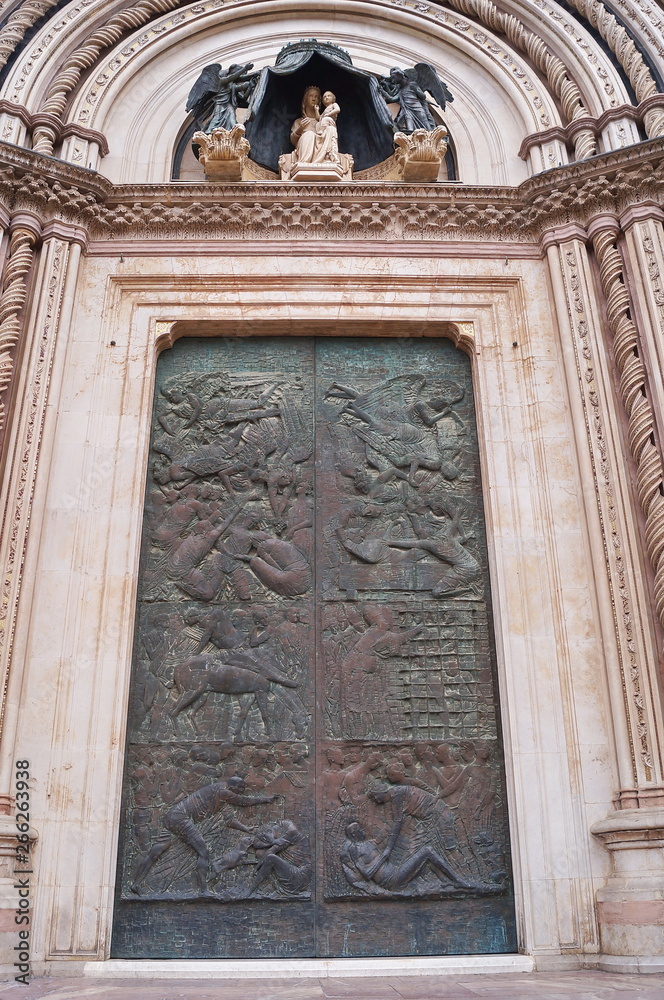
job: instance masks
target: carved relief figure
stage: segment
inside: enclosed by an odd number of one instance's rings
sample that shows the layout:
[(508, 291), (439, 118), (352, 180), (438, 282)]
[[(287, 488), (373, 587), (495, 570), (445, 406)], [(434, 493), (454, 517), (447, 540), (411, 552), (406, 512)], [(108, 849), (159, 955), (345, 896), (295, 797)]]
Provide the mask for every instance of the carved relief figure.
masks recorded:
[(346, 731), (350, 737), (365, 737), (376, 732), (376, 716), (384, 714), (385, 698), (385, 681), (382, 672), (385, 660), (394, 655), (404, 644), (420, 634), (420, 628), (399, 631), (394, 629), (393, 617), (389, 608), (369, 606), (363, 610), (364, 621), (368, 627), (358, 638), (344, 663), (342, 686), (342, 713)]
[[(342, 550), (339, 554), (328, 544), (330, 566), (338, 566), (338, 587), (352, 595), (361, 590), (429, 590), (433, 597), (442, 599), (468, 595), (476, 599), (481, 596), (481, 564), (471, 545), (475, 539), (475, 521), (470, 511), (474, 502), (468, 494), (465, 461), (467, 426), (459, 410), (465, 399), (465, 387), (450, 379), (431, 380), (420, 374), (403, 374), (380, 383), (357, 388), (337, 380), (328, 387), (325, 398), (336, 411), (336, 422), (330, 422), (329, 441), (341, 487), (339, 509), (326, 531), (328, 539), (333, 531)], [(334, 593), (332, 580), (325, 585)]]
[(291, 820), (283, 820), (277, 823), (260, 828), (253, 838), (252, 843), (257, 855), (255, 875), (249, 891), (252, 895), (272, 874), (281, 889), (288, 895), (298, 895), (309, 886), (312, 873), (311, 855), (308, 839)]
[(278, 672), (268, 659), (236, 655), (235, 662), (227, 662), (215, 656), (198, 655), (185, 661), (177, 667), (174, 673), (174, 685), (179, 697), (171, 712), (174, 724), (182, 711), (200, 699), (198, 708), (205, 704), (210, 693), (249, 698), (244, 700), (233, 737), (239, 739), (251, 705), (256, 703), (267, 734), (271, 735), (273, 731), (270, 701), (271, 693), (284, 702), (291, 711), (293, 724), (298, 734), (302, 733), (306, 725), (306, 715), (302, 702), (287, 688), (296, 688), (299, 684)]
[(311, 587), (310, 478), (301, 471), (314, 450), (310, 422), (303, 416), (295, 397), (302, 387), (278, 376), (271, 379), (249, 373), (245, 376), (185, 374), (162, 385), (153, 449), (157, 456), (153, 476), (162, 489), (152, 490), (146, 518), (151, 529), (152, 553), (146, 575), (156, 595), (171, 596), (167, 580), (196, 600), (211, 602), (229, 585), (240, 600), (250, 600), (264, 588), (281, 597), (301, 596)]
[[(245, 784), (241, 777), (234, 776), (225, 781), (217, 782), (192, 793), (168, 810), (162, 817), (163, 832), (137, 868), (132, 891), (139, 895), (141, 883), (157, 860), (178, 840), (189, 846), (197, 855), (196, 873), (201, 896), (215, 895), (209, 890), (207, 882), (211, 871), (216, 872), (220, 870), (211, 859), (207, 844), (198, 826), (204, 820), (218, 813), (228, 805), (242, 808), (274, 801), (277, 796), (250, 796), (244, 794)], [(226, 825), (246, 833), (250, 830), (232, 813), (225, 821)]]
[(342, 865), (347, 879), (355, 888), (376, 892), (386, 891), (391, 894), (405, 888), (426, 869), (456, 887), (472, 891), (482, 887), (460, 878), (443, 857), (428, 846), (422, 847), (406, 859), (395, 865), (391, 860), (400, 829), (397, 823), (386, 847), (381, 851), (376, 841), (368, 840), (360, 823), (352, 822), (346, 829), (346, 837), (341, 856)]
[[(378, 365), (360, 340), (325, 361), (327, 346), (342, 339), (281, 343), (279, 338), (246, 338), (236, 344), (200, 342), (203, 361), (183, 339), (160, 361), (144, 526), (139, 618), (127, 769), (120, 904), (137, 915), (158, 900), (175, 928), (180, 901), (205, 896), (217, 902), (192, 909), (200, 932), (208, 918), (240, 950), (239, 937), (272, 907), (286, 940), (298, 936), (312, 916), (299, 902), (311, 899), (314, 876), (310, 844), (322, 842), (322, 894), (331, 901), (459, 898), (507, 894), (506, 825), (490, 653), (490, 609), (484, 597), (481, 503), (470, 374), (448, 347), (410, 370), (411, 345), (383, 343)], [(335, 97), (327, 91), (314, 128), (305, 128), (299, 139), (337, 151)]]
[[(438, 777), (432, 744), (417, 744), (414, 753), (405, 747), (352, 747), (345, 753), (335, 744), (326, 750), (330, 765), (326, 772), (326, 897), (344, 897), (353, 891), (389, 893), (412, 896), (427, 896), (464, 891), (486, 895), (502, 892), (506, 875), (498, 828), (504, 819), (497, 820), (496, 773), (490, 763), (490, 748), (467, 741), (460, 746), (439, 745), (435, 755), (441, 760), (453, 760), (457, 751), (462, 762), (454, 765), (454, 773)], [(472, 780), (475, 759), (482, 761), (475, 791), (467, 794), (462, 810), (457, 808)], [(371, 838), (348, 837), (349, 823), (371, 831)], [(368, 848), (354, 849), (350, 843), (370, 842)], [(377, 880), (368, 873), (372, 863), (376, 861)], [(426, 865), (427, 858), (438, 873), (432, 880), (432, 867)], [(393, 867), (381, 868), (387, 861)], [(449, 884), (441, 886), (443, 876)]]

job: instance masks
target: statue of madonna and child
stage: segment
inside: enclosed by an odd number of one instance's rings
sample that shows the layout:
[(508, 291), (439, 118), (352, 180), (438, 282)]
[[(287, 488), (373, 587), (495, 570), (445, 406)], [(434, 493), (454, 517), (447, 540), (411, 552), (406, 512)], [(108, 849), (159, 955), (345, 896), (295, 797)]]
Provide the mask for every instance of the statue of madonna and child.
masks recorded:
[(289, 138), (295, 149), (293, 153), (283, 154), (279, 159), (280, 175), (282, 180), (296, 179), (303, 180), (328, 180), (335, 181), (352, 178), (353, 158), (349, 154), (339, 153), (338, 144), (337, 119), (341, 110), (332, 91), (322, 93), (318, 86), (308, 86), (304, 92), (301, 108), (301, 116), (294, 121)]

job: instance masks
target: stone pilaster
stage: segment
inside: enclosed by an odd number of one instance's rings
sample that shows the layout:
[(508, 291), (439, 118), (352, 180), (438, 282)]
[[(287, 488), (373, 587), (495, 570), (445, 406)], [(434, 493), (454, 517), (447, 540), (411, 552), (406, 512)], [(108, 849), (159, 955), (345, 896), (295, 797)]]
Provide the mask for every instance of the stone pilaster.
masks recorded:
[[(36, 480), (56, 341), (59, 328), (67, 325), (71, 311), (81, 249), (80, 245), (53, 233), (45, 235), (36, 266), (34, 298), (24, 326), (20, 369), (17, 373), (16, 403), (8, 421), (2, 487), (2, 534), (0, 546), (0, 680), (2, 685), (0, 763), (0, 972), (13, 974), (13, 948), (17, 941), (14, 913), (17, 903), (17, 894), (13, 887), (13, 857), (15, 845), (15, 824), (12, 816), (14, 799), (14, 763), (17, 756), (30, 759), (29, 734), (17, 734), (17, 712), (23, 673), (22, 650), (17, 642), (15, 629), (21, 594)], [(39, 524), (33, 524), (35, 541), (39, 538)], [(37, 834), (32, 830), (31, 839), (36, 841)]]
[[(637, 501), (632, 493), (627, 455), (633, 451), (634, 431), (630, 425), (624, 441), (626, 378), (621, 379), (619, 394), (615, 392), (609, 352), (613, 333), (608, 336), (586, 246), (586, 233), (571, 231), (547, 235), (547, 250), (559, 323), (585, 497), (585, 506), (595, 571), (616, 758), (616, 809), (606, 819), (594, 824), (592, 831), (611, 852), (611, 872), (606, 885), (596, 892), (601, 942), (600, 967), (638, 970), (644, 956), (661, 955), (664, 969), (664, 853), (649, 848), (661, 846), (664, 836), (664, 775), (662, 767), (662, 708), (657, 677), (656, 622), (648, 579), (649, 567), (642, 553)], [(612, 332), (619, 317), (624, 315), (622, 290), (607, 288), (607, 275), (602, 283)], [(615, 359), (620, 371), (625, 371), (625, 348)], [(604, 269), (608, 267), (606, 246), (602, 246)]]
[(33, 263), (34, 248), (40, 229), (31, 218), (24, 219), (17, 215), (12, 221), (10, 240), (6, 262), (3, 272), (0, 296), (0, 446), (3, 440), (7, 419), (7, 407), (13, 379), (16, 353), (22, 327), (22, 314), (27, 298), (27, 287), (28, 275)]

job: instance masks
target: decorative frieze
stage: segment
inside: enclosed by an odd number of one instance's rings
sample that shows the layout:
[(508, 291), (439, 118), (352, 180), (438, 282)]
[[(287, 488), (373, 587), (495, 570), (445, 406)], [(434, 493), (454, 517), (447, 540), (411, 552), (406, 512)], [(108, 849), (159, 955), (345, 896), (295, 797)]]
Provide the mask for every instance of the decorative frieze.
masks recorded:
[(345, 184), (342, 193), (338, 185), (310, 184), (237, 183), (219, 184), (114, 185), (98, 174), (15, 147), (0, 144), (0, 204), (12, 211), (29, 210), (45, 222), (56, 219), (85, 228), (93, 240), (263, 239), (286, 240), (300, 239), (433, 240), (491, 240), (499, 242), (537, 242), (543, 230), (575, 223), (583, 225), (602, 212), (622, 213), (630, 205), (661, 199), (664, 188), (664, 141), (660, 139), (546, 172), (514, 188), (431, 184), (377, 183)]

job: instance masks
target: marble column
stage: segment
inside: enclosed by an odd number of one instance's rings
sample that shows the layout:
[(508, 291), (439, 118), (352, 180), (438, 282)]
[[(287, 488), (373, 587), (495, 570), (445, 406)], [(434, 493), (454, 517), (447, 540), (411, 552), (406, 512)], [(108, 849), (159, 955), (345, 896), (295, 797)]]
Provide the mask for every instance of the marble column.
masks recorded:
[[(626, 338), (631, 335), (624, 322), (626, 288), (616, 286), (615, 236), (618, 226), (616, 218), (601, 217), (587, 233), (575, 227), (548, 233), (545, 240), (559, 324), (584, 491), (585, 510), (593, 554), (597, 599), (611, 703), (616, 775), (615, 808), (606, 818), (594, 824), (591, 831), (611, 851), (611, 876), (596, 894), (601, 943), (600, 968), (630, 971), (664, 969), (664, 853), (651, 849), (664, 844), (664, 771), (662, 756), (662, 708), (659, 690), (657, 643), (658, 618), (652, 592), (652, 567), (643, 545), (640, 495), (635, 496), (631, 485), (633, 452), (638, 443), (633, 424), (638, 415), (642, 429), (641, 390), (631, 424), (628, 406), (634, 410), (635, 377), (642, 370), (627, 353)], [(598, 260), (602, 276), (598, 281), (586, 244), (599, 233)], [(622, 377), (616, 390), (615, 365)], [(620, 326), (618, 344), (614, 333)]]
[[(32, 301), (27, 311), (22, 336), (20, 369), (16, 373), (15, 404), (8, 420), (5, 447), (6, 458), (2, 482), (2, 518), (6, 528), (0, 542), (0, 676), (2, 680), (2, 738), (0, 744), (0, 971), (13, 977), (14, 947), (18, 942), (18, 929), (14, 919), (18, 893), (14, 885), (14, 864), (16, 841), (16, 822), (14, 817), (16, 756), (29, 759), (29, 735), (17, 733), (18, 706), (23, 686), (23, 641), (16, 627), (26, 563), (39, 544), (40, 528), (38, 511), (33, 518), (33, 501), (41, 451), (49, 455), (44, 426), (57, 337), (66, 332), (71, 314), (82, 243), (81, 232), (55, 223), (45, 231), (37, 262)], [(30, 829), (32, 844), (37, 840), (37, 831)]]

